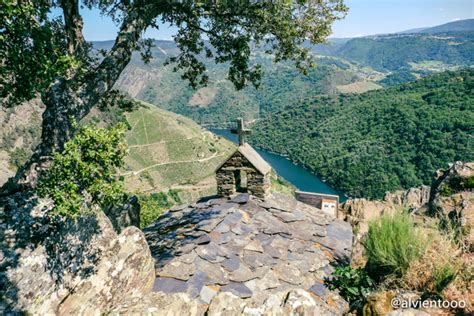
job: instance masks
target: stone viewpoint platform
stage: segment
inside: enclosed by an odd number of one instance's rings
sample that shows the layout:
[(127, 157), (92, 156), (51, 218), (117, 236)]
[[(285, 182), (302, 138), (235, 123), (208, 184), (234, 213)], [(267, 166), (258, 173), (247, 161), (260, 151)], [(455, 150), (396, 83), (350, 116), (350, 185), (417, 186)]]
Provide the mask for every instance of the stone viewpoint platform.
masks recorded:
[(291, 309), (300, 304), (315, 305), (305, 307), (304, 312), (310, 311), (340, 314), (348, 308), (347, 303), (335, 293), (325, 288), (324, 279), (331, 275), (335, 264), (348, 260), (351, 252), (352, 230), (350, 224), (324, 214), (318, 209), (299, 202), (288, 196), (276, 194), (268, 196), (264, 201), (244, 193), (230, 198), (218, 198), (173, 208), (144, 230), (146, 238), (155, 261), (156, 277), (154, 285), (155, 292), (171, 295), (183, 294), (203, 306), (203, 310), (230, 311), (242, 313), (252, 310), (254, 314), (262, 314), (284, 308), (295, 292), (300, 298)]

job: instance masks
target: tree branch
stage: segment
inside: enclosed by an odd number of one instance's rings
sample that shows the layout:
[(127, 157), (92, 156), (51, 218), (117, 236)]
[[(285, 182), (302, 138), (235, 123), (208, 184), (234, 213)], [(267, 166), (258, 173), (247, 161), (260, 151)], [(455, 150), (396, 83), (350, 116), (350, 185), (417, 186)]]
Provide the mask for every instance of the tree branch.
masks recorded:
[(69, 56), (78, 57), (82, 57), (85, 52), (85, 41), (82, 33), (83, 27), (83, 21), (81, 16), (79, 12), (79, 0), (60, 0), (60, 5), (63, 11), (65, 24), (65, 28), (67, 37), (67, 48)]

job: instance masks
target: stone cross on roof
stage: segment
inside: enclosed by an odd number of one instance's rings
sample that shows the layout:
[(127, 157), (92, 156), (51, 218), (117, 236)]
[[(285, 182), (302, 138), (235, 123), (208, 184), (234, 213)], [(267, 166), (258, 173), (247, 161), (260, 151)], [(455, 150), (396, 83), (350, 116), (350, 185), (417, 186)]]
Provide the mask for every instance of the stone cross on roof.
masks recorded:
[(245, 136), (250, 134), (252, 132), (248, 129), (245, 129), (244, 124), (244, 122), (242, 118), (239, 118), (235, 121), (237, 121), (237, 128), (232, 128), (231, 131), (233, 134), (237, 134), (239, 138), (239, 146), (243, 146), (245, 143)]

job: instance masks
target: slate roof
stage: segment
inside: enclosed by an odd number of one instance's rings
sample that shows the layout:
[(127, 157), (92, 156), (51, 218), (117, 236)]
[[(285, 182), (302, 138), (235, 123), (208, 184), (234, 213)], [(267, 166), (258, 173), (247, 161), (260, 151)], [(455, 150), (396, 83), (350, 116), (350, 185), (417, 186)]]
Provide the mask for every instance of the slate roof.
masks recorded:
[(263, 201), (246, 194), (241, 194), (231, 199), (218, 198), (193, 204), (172, 208), (144, 231), (153, 256), (156, 260), (156, 278), (153, 291), (169, 293), (184, 292), (206, 304), (219, 292), (228, 291), (242, 298), (257, 297), (264, 299), (271, 293), (288, 289), (299, 288), (310, 291), (325, 301), (329, 301), (332, 294), (323, 284), (323, 280), (333, 272), (332, 262), (348, 260), (351, 251), (352, 231), (350, 224), (322, 214), (320, 210), (299, 202), (290, 197), (274, 194)]
[[(243, 145), (238, 147), (235, 152), (231, 155), (230, 154), (229, 158), (233, 156), (236, 152), (240, 152), (258, 171), (264, 175), (268, 174), (271, 170), (271, 166), (258, 154), (253, 147), (246, 143)], [(216, 170), (219, 170), (226, 163), (228, 159), (222, 163)]]

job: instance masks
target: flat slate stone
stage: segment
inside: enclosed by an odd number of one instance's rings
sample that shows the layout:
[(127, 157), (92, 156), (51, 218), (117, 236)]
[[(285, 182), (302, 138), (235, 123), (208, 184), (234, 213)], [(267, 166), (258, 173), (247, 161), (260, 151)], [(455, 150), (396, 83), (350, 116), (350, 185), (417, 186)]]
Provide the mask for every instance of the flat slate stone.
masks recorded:
[(281, 283), (280, 282), (273, 272), (274, 271), (268, 271), (263, 277), (250, 280), (244, 283), (252, 292), (256, 293), (257, 292), (261, 292), (270, 289), (274, 289), (279, 287)]
[(244, 282), (252, 279), (256, 277), (255, 273), (251, 270), (245, 265), (243, 264), (239, 264), (239, 268), (230, 273), (229, 279), (232, 281), (237, 282)]
[(353, 232), (352, 234), (352, 229), (349, 223), (342, 221), (335, 221), (326, 226), (327, 233), (327, 236), (332, 238), (337, 239), (343, 242), (350, 243), (352, 242)]
[(329, 291), (326, 286), (322, 283), (318, 283), (318, 282), (309, 288), (309, 290), (324, 300), (326, 300), (328, 297)]
[(306, 217), (303, 213), (298, 211), (290, 212), (286, 212), (275, 209), (270, 209), (273, 215), (277, 217), (284, 222), (287, 223), (298, 221), (302, 221), (306, 219)]
[(208, 234), (203, 234), (205, 235), (202, 235), (195, 240), (195, 243), (198, 245), (206, 244), (210, 243), (211, 239)]
[(193, 298), (197, 297), (200, 293), (203, 287), (206, 283), (208, 280), (208, 278), (206, 274), (200, 271), (197, 271), (192, 277), (188, 279), (187, 284), (187, 293)]
[(225, 260), (220, 264), (225, 268), (225, 269), (231, 272), (232, 272), (238, 269), (240, 265), (240, 259), (237, 255), (233, 255), (229, 258)]
[(208, 286), (204, 286), (201, 290), (199, 295), (202, 301), (206, 303), (207, 304), (209, 304), (214, 296), (218, 293), (218, 289)]
[(223, 285), (228, 284), (229, 280), (227, 276), (227, 274), (220, 265), (219, 263), (211, 263), (207, 261), (200, 258), (196, 258), (195, 263), (196, 271), (200, 271), (208, 276), (208, 280), (214, 284), (218, 284)]
[(296, 209), (297, 203), (295, 199), (285, 195), (281, 194), (273, 194), (271, 199), (267, 199), (263, 205), (262, 206), (266, 208), (272, 208), (277, 209), (288, 212), (292, 212)]
[(240, 194), (235, 197), (231, 199), (232, 202), (240, 204), (244, 204), (248, 202), (249, 200), (249, 194), (247, 193), (242, 193), (244, 194)]
[(226, 198), (214, 198), (216, 199), (211, 199), (207, 201), (207, 203), (209, 206), (220, 205), (225, 203), (229, 200)]
[(187, 286), (186, 282), (179, 280), (171, 278), (156, 278), (154, 283), (153, 290), (155, 292), (173, 293), (186, 292), (187, 288)]
[(251, 297), (253, 293), (252, 292), (248, 287), (241, 283), (232, 282), (227, 285), (222, 287), (221, 290), (223, 292), (230, 292), (235, 295), (241, 298), (246, 298)]
[(224, 221), (223, 221), (213, 229), (215, 230), (213, 231), (220, 233), (226, 233), (230, 231), (230, 228), (228, 224), (224, 223)]
[(236, 203), (228, 202), (223, 204), (217, 205), (212, 207), (212, 211), (217, 212), (221, 212), (221, 211), (230, 209), (237, 206), (237, 204)]
[(268, 266), (266, 267), (272, 266), (276, 264), (276, 260), (268, 254), (250, 251), (245, 251), (244, 255), (243, 260), (249, 267), (255, 269), (259, 267)]
[(244, 250), (253, 251), (262, 253), (264, 250), (260, 242), (261, 241), (256, 240), (252, 240), (251, 242), (247, 244), (244, 248)]
[(181, 255), (177, 257), (176, 256), (176, 261), (177, 260), (186, 264), (190, 264), (193, 263), (197, 256), (196, 252), (189, 252), (189, 253)]
[(265, 253), (273, 258), (279, 258), (283, 255), (279, 251), (270, 245), (264, 245), (263, 248)]
[(225, 234), (220, 234), (220, 236), (219, 240), (216, 240), (216, 243), (221, 244), (225, 244), (231, 241), (232, 240), (234, 235), (231, 233), (223, 233)]
[(224, 258), (227, 254), (227, 253), (221, 250), (218, 245), (217, 245), (213, 243), (208, 243), (210, 244), (203, 245), (199, 247), (195, 250), (198, 256), (201, 258), (210, 262), (220, 262), (224, 260)]
[(185, 242), (187, 243), (182, 243), (180, 249), (179, 247), (180, 253), (185, 254), (189, 253), (193, 250), (194, 250), (196, 246), (197, 245), (191, 242)]
[(273, 266), (273, 270), (278, 278), (278, 279), (291, 284), (298, 285), (303, 281), (303, 278), (300, 271), (297, 268), (290, 264), (281, 264), (274, 267)]
[(231, 226), (240, 222), (241, 221), (243, 216), (241, 212), (236, 210), (235, 212), (231, 213), (225, 217), (222, 223), (224, 223)]
[(187, 281), (195, 272), (195, 268), (193, 264), (186, 264), (179, 261), (178, 262), (176, 258), (167, 264), (157, 273), (159, 277), (164, 278), (172, 278)]
[(196, 227), (199, 230), (201, 230), (209, 233), (210, 232), (223, 220), (222, 217), (215, 217), (213, 218), (204, 220), (199, 222)]

